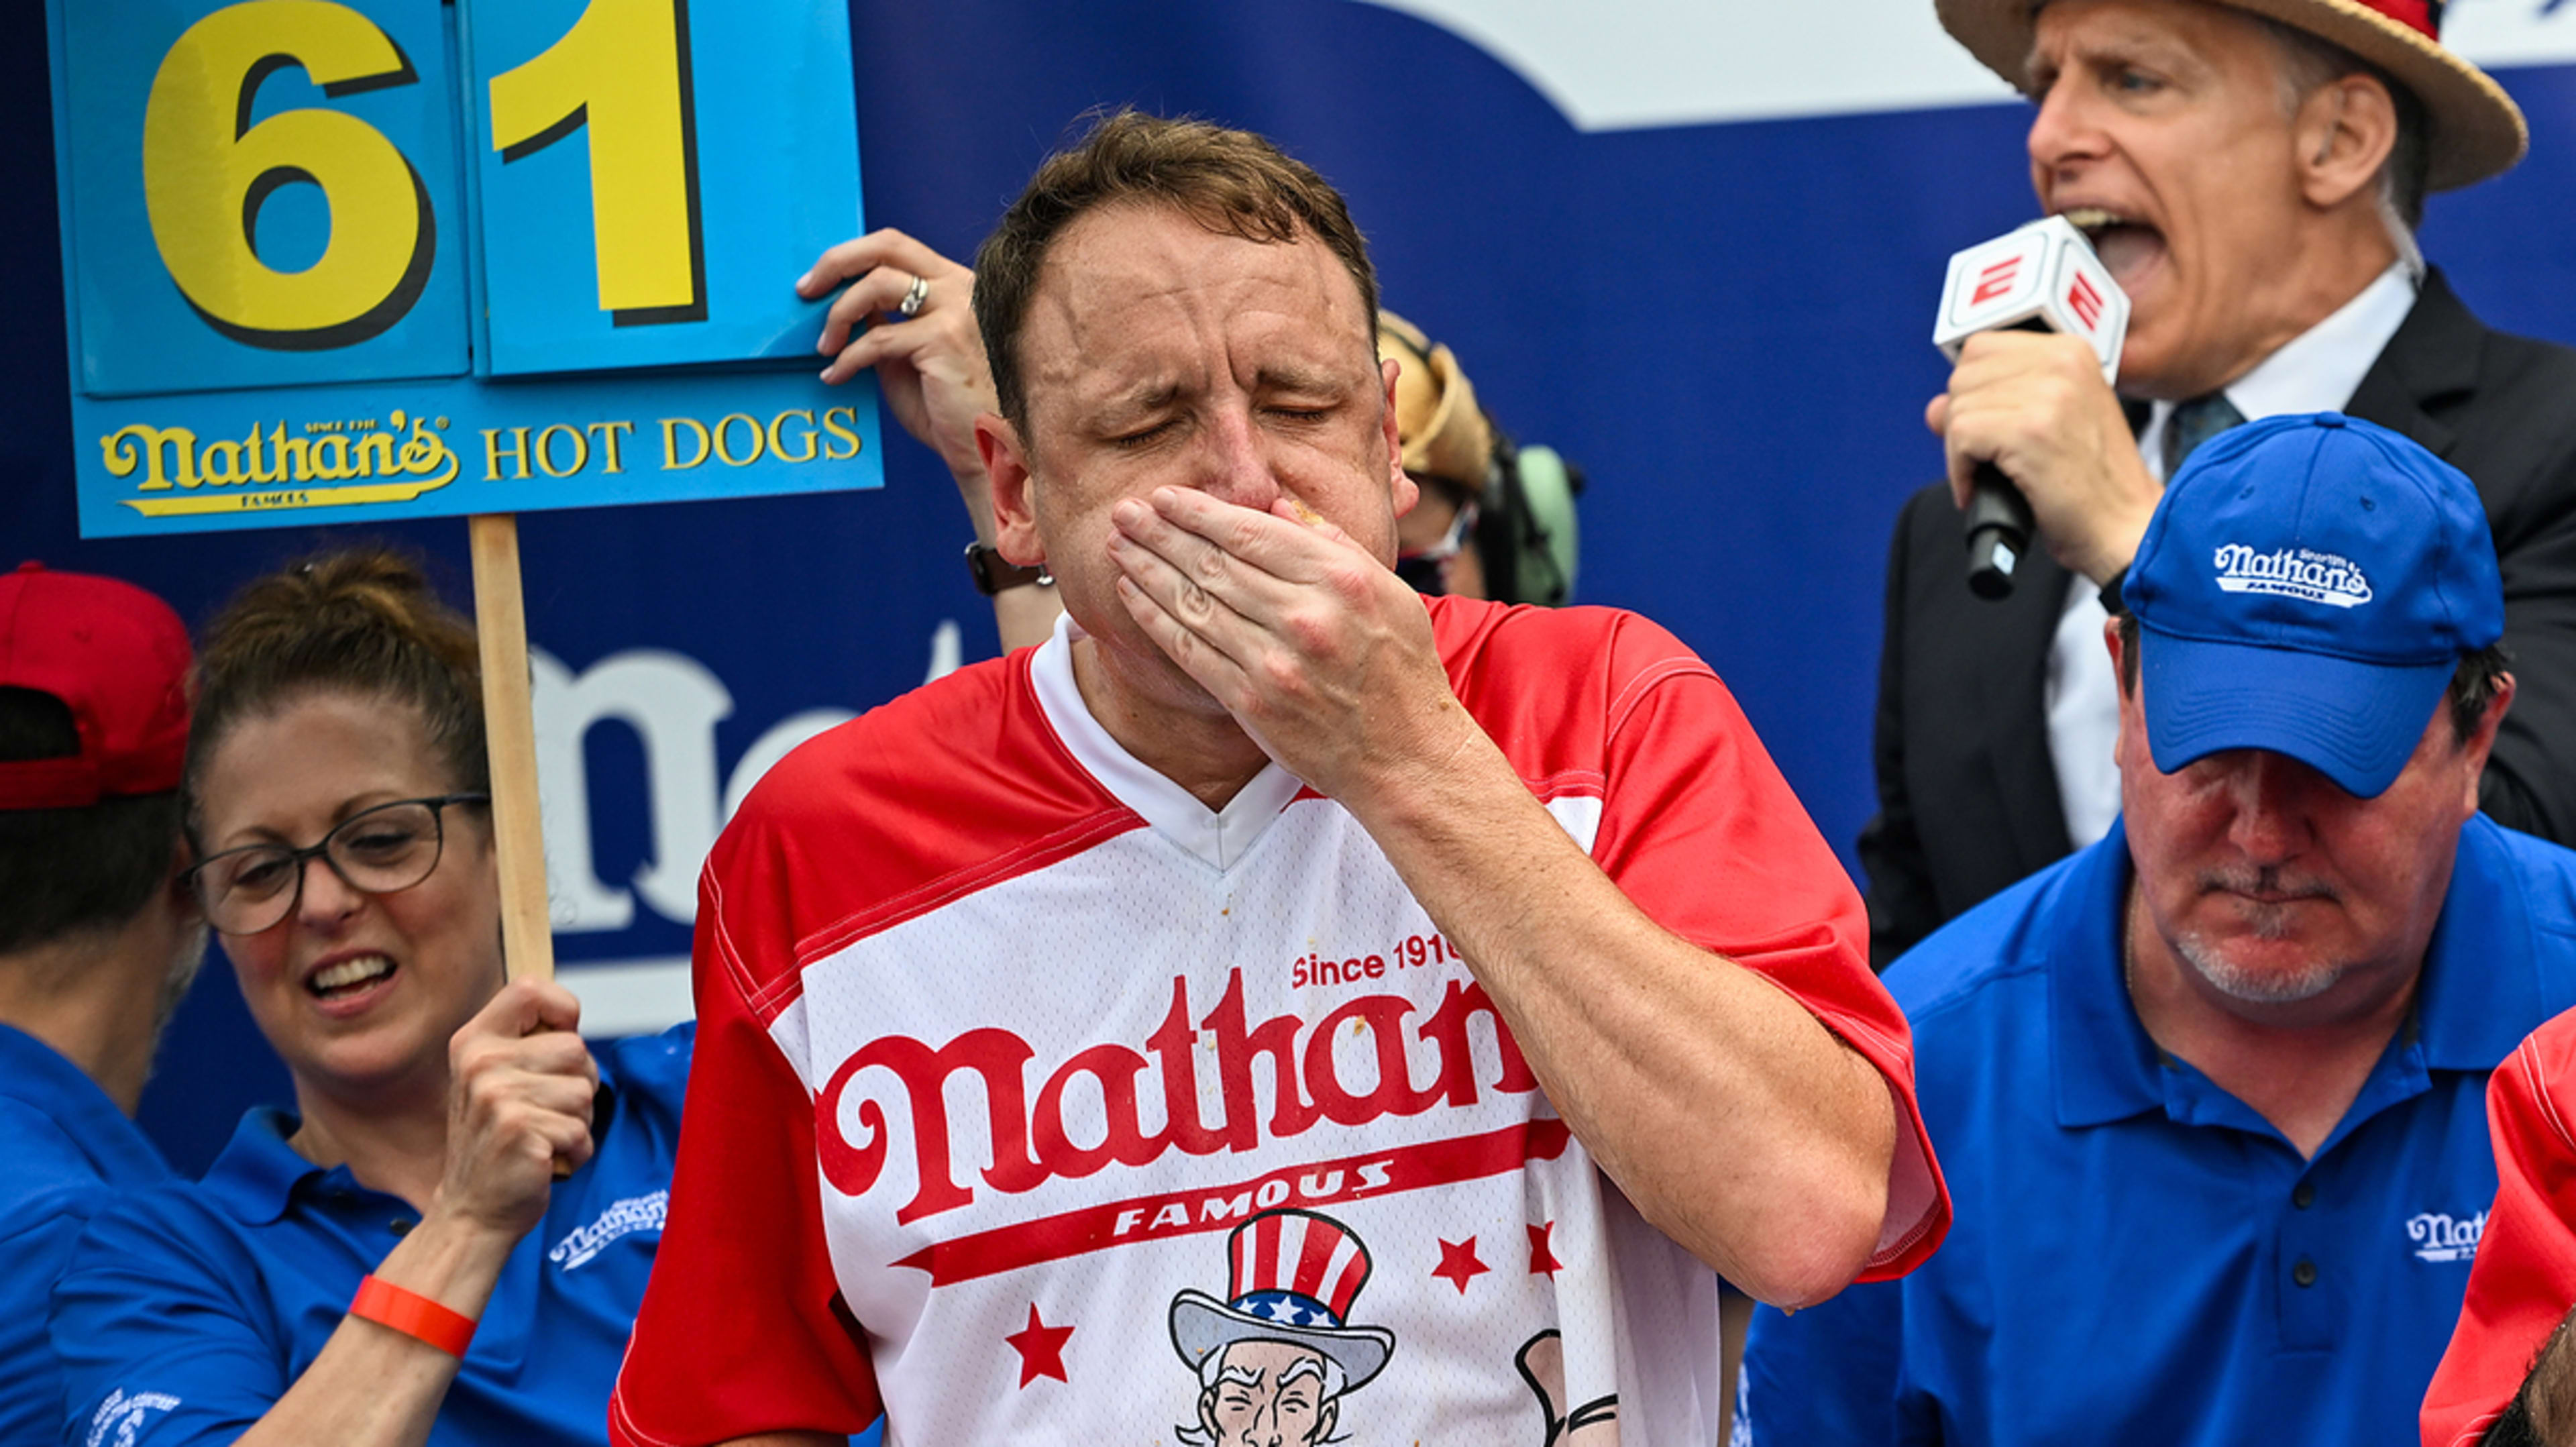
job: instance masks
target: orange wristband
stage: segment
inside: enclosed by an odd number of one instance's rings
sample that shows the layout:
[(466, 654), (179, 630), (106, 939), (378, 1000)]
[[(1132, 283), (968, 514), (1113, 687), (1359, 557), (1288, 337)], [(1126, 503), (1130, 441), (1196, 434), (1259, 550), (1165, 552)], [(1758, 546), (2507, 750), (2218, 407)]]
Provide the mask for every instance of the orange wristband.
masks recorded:
[(476, 1321), (423, 1296), (370, 1275), (364, 1278), (346, 1314), (379, 1324), (418, 1340), (460, 1359), (466, 1354), (477, 1325)]

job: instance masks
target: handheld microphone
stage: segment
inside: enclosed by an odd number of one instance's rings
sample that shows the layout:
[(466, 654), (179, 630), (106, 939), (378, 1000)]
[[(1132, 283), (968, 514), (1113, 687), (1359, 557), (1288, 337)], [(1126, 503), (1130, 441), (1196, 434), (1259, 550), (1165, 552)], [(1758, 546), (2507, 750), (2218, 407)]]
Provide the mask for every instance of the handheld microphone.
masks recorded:
[[(2081, 336), (2092, 345), (2107, 382), (2115, 381), (2129, 315), (2129, 302), (2082, 232), (2062, 217), (2051, 216), (1956, 254), (1951, 261), (1932, 340), (1955, 363), (1968, 336), (1995, 330), (2038, 330)], [(2035, 523), (2027, 499), (1992, 462), (1979, 463), (1965, 519), (1969, 587), (1977, 596), (1995, 601), (2011, 594), (2015, 568), (2030, 549)]]

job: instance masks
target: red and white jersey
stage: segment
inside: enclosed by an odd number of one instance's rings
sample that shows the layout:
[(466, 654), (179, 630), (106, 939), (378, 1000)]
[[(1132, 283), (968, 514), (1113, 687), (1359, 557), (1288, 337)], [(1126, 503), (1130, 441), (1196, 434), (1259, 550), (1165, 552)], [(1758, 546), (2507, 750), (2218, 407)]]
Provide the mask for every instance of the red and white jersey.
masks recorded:
[(2534, 1031), (2490, 1077), (2486, 1102), (2500, 1185), (2473, 1245), (2475, 1255), (2460, 1319), (2423, 1402), (2419, 1424), (2424, 1447), (2475, 1447), (2518, 1395), (2540, 1352), (2576, 1301), (2576, 1123), (2576, 1009), (2557, 1015)]
[[(1710, 1442), (1722, 1395), (1713, 1273), (1642, 1220), (1558, 1118), (1470, 970), (1350, 814), (1273, 766), (1215, 812), (1123, 751), (1081, 703), (1063, 629), (1046, 646), (952, 675), (805, 745), (760, 783), (709, 858), (697, 931), (698, 1048), (669, 1223), (610, 1418), (620, 1444), (702, 1443), (786, 1427), (855, 1432), (884, 1409), (888, 1443), (1233, 1441), (1257, 1419), (1265, 1442)], [(1535, 610), (1442, 599), (1429, 604), (1451, 685), (1553, 816), (1642, 909), (1675, 934), (1770, 976), (1885, 1074), (1902, 1118), (1888, 1224), (1871, 1274), (1898, 1275), (1931, 1250), (1949, 1213), (1914, 1105), (1908, 1029), (1868, 969), (1857, 894), (1712, 672), (1659, 627), (1606, 609)]]

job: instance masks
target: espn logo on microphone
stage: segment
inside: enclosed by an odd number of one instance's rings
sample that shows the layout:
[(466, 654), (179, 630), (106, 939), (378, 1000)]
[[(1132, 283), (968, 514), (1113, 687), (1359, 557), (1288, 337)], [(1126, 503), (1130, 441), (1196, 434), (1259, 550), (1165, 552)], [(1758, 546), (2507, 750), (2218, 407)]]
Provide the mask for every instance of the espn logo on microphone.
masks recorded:
[(1978, 276), (1976, 288), (1968, 303), (1972, 307), (1988, 305), (2010, 294), (2023, 262), (2022, 255), (2013, 254), (1990, 266)]
[(1952, 259), (1933, 340), (1955, 362), (1966, 338), (1979, 332), (2012, 329), (2039, 329), (2081, 336), (2091, 344), (2107, 378), (2115, 380), (2128, 317), (2128, 301), (2079, 230), (2062, 218), (2050, 216), (1992, 241), (1957, 253)]
[(2069, 309), (2087, 332), (2097, 330), (2104, 310), (2104, 303), (2101, 293), (2079, 269), (2073, 276), (2065, 298)]

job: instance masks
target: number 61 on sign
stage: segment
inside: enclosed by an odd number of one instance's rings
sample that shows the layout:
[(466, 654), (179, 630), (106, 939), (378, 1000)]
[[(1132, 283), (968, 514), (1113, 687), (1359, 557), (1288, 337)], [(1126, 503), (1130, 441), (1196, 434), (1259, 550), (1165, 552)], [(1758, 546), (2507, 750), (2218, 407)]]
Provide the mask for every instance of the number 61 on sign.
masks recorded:
[[(497, 511), (876, 485), (874, 397), (820, 388), (809, 369), (822, 306), (795, 298), (791, 281), (821, 249), (862, 229), (846, 12), (832, 0), (580, 0), (51, 0), (55, 107), (84, 534)], [(846, 446), (725, 448), (712, 468), (633, 449), (556, 447), (532, 459), (526, 438), (712, 433), (741, 417), (786, 435), (823, 430)]]

